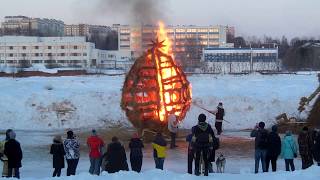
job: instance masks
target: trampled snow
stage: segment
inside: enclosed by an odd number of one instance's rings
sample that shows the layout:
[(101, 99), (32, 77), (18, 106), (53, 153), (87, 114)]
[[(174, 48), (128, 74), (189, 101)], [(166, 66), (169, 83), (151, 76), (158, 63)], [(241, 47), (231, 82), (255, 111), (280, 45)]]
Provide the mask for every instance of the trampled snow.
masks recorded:
[(104, 179), (113, 180), (123, 180), (127, 179), (138, 180), (161, 180), (165, 179), (169, 180), (176, 180), (180, 179), (189, 180), (205, 179), (218, 180), (222, 179), (225, 180), (257, 180), (255, 179), (264, 180), (315, 180), (320, 178), (320, 168), (315, 166), (305, 170), (301, 170), (293, 172), (282, 172), (284, 171), (274, 173), (254, 174), (243, 173), (241, 174), (212, 174), (208, 177), (198, 177), (193, 175), (183, 174), (176, 173), (165, 170), (166, 171), (156, 170), (152, 170), (141, 173), (129, 172), (121, 172), (113, 174), (109, 174), (104, 172), (101, 176), (92, 176), (87, 173), (83, 173), (79, 175), (69, 177), (51, 178), (21, 178), (24, 180), (39, 180), (37, 179), (46, 180), (52, 180), (56, 179), (65, 180), (106, 180)]
[[(10, 78), (0, 78), (0, 91), (1, 95), (0, 108), (1, 119), (0, 117), (1, 129), (11, 128), (25, 130), (51, 130), (69, 128), (96, 127), (102, 127), (111, 126), (119, 124), (126, 126), (130, 126), (123, 111), (120, 109), (121, 92), (124, 76), (80, 76), (76, 77), (42, 77), (20, 78), (16, 79)], [(242, 129), (251, 128), (258, 121), (266, 121), (269, 125), (274, 122), (275, 116), (285, 112), (290, 116), (297, 115), (297, 109), (300, 97), (309, 95), (318, 87), (317, 74), (289, 75), (253, 75), (236, 76), (228, 75), (223, 76), (217, 75), (197, 75), (189, 76), (188, 78), (192, 84), (193, 101), (202, 106), (209, 109), (214, 109), (219, 101), (223, 102), (226, 112), (226, 120), (232, 123), (224, 123), (224, 129)], [(197, 115), (205, 112), (193, 104), (181, 127), (185, 128), (189, 128), (197, 122)], [(213, 120), (213, 116), (207, 113), (209, 119)]]

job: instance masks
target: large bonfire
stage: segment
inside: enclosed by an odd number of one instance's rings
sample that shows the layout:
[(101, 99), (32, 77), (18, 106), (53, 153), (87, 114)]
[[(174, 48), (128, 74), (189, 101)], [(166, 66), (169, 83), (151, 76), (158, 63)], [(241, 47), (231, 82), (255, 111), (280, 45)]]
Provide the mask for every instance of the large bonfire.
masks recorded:
[(159, 23), (159, 28), (156, 39), (153, 43), (153, 47), (146, 52), (141, 57), (137, 59), (127, 75), (123, 86), (122, 93), (121, 108), (125, 111), (129, 121), (138, 129), (142, 132), (145, 130), (156, 131), (167, 131), (167, 119), (170, 114), (175, 114), (180, 122), (185, 118), (186, 114), (190, 107), (191, 101), (191, 86), (184, 73), (180, 67), (174, 62), (171, 46), (171, 42), (168, 37), (163, 23)]

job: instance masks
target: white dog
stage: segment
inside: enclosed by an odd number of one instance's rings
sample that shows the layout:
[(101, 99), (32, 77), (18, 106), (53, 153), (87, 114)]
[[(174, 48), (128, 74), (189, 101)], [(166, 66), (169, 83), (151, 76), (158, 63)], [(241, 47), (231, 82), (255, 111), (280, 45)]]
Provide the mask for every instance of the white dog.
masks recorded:
[(226, 158), (222, 155), (224, 154), (220, 154), (216, 161), (217, 171), (217, 173), (224, 173), (225, 169), (226, 162)]

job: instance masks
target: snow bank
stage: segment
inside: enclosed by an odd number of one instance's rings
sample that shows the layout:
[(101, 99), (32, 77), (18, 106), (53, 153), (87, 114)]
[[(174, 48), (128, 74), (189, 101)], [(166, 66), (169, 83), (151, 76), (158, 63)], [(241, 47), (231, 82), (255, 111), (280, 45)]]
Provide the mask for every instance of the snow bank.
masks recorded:
[[(168, 179), (172, 180), (175, 179), (194, 180), (198, 179), (227, 180), (235, 180), (233, 179), (242, 180), (257, 180), (255, 179), (264, 180), (315, 180), (320, 178), (320, 167), (312, 167), (304, 171), (286, 172), (269, 173), (259, 174), (251, 174), (247, 173), (237, 174), (212, 174), (208, 177), (198, 177), (193, 175), (183, 174), (174, 173), (169, 171), (152, 170), (144, 172), (139, 174), (134, 172), (121, 172), (113, 174), (104, 173), (100, 176), (92, 176), (86, 173), (71, 177), (49, 178), (40, 178), (43, 180), (52, 180), (56, 179), (67, 180), (103, 180), (107, 179), (114, 180), (135, 179), (140, 180), (159, 180)], [(37, 180), (37, 178), (21, 178), (24, 180)]]
[[(52, 130), (64, 128), (102, 127), (118, 125), (130, 126), (120, 106), (122, 84), (124, 80), (124, 76), (80, 76), (76, 77), (37, 77), (16, 79), (8, 78), (0, 78), (0, 117), (1, 129), (11, 128), (25, 130)], [(290, 116), (296, 114), (299, 101), (302, 96), (308, 96), (315, 90), (318, 85), (317, 77), (314, 73), (310, 75), (274, 75), (270, 76), (256, 75), (233, 76), (229, 75), (224, 76), (216, 75), (198, 75), (188, 77), (192, 84), (193, 99), (196, 103), (209, 109), (214, 109), (220, 100), (223, 102), (226, 110), (226, 120), (230, 121), (230, 124), (224, 123), (224, 129), (242, 129), (251, 128), (257, 122), (263, 120), (270, 124), (274, 121), (274, 117), (286, 111)], [(184, 122), (180, 127), (189, 128), (197, 122), (197, 115), (205, 112), (196, 106), (192, 106)], [(215, 118), (211, 115), (207, 114), (210, 122)]]

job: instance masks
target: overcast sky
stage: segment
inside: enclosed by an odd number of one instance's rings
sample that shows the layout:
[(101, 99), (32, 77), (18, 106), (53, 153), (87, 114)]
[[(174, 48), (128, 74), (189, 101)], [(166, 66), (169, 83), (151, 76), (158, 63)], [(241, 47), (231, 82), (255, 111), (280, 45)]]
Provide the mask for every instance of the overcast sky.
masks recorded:
[[(278, 37), (285, 35), (289, 37), (302, 36), (308, 37), (311, 36), (318, 38), (320, 37), (320, 0), (157, 0), (159, 8), (163, 9), (161, 17), (163, 18), (166, 24), (179, 25), (177, 24), (194, 25), (214, 25), (218, 24), (235, 26), (237, 35), (251, 36), (255, 35), (258, 36), (269, 35)], [(63, 20), (66, 24), (75, 23), (83, 23), (111, 25), (116, 23), (125, 24), (129, 24), (131, 15), (111, 6), (109, 8), (108, 3), (101, 3), (102, 0), (0, 0), (0, 21), (3, 21), (3, 17), (7, 15), (24, 15), (34, 17), (45, 17), (59, 19)], [(122, 0), (125, 1), (137, 1), (135, 0)], [(104, 6), (102, 11), (98, 9)], [(113, 0), (106, 0), (104, 1), (108, 2)]]

